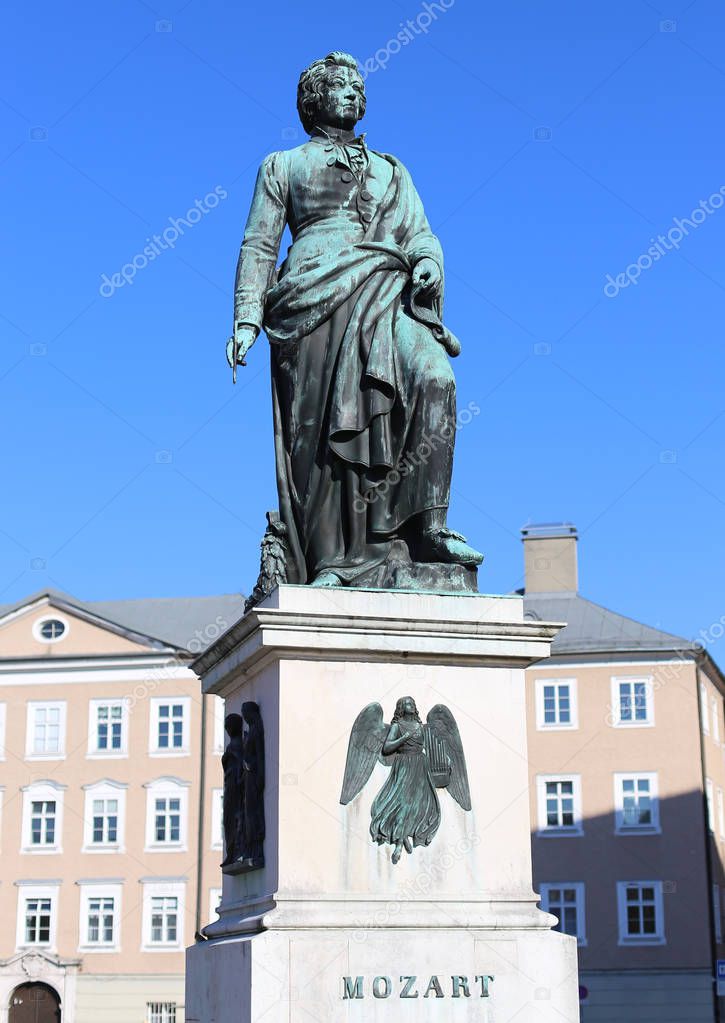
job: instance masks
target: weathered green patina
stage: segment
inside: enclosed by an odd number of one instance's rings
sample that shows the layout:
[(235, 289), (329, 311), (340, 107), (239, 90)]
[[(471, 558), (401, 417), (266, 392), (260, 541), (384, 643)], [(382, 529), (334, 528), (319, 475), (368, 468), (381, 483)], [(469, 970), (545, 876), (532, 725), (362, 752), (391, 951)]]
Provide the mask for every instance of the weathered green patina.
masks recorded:
[[(302, 146), (268, 156), (260, 168), (239, 259), (236, 278), (234, 333), (227, 350), (231, 366), (242, 365), (261, 328), (270, 340), (279, 512), (284, 538), (287, 581), (320, 585), (360, 585), (404, 588), (475, 589), (475, 570), (483, 557), (446, 525), (456, 424), (455, 383), (448, 357), (460, 353), (459, 342), (442, 323), (443, 259), (440, 244), (431, 231), (410, 175), (395, 157), (373, 151), (353, 129), (366, 110), (364, 87), (353, 56), (336, 52), (306, 68), (299, 81), (298, 110), (311, 139)], [(293, 242), (279, 270), (276, 263), (284, 226), (290, 227)]]
[(393, 845), (392, 863), (399, 862), (403, 848), (410, 854), (416, 846), (429, 846), (440, 826), (441, 814), (436, 788), (445, 788), (464, 810), (471, 810), (471, 800), (463, 747), (455, 718), (448, 708), (440, 703), (431, 709), (424, 725), (421, 721), (415, 701), (409, 696), (398, 699), (392, 723), (385, 724), (380, 703), (370, 703), (358, 715), (351, 730), (340, 802), (345, 806), (360, 792), (370, 777), (378, 759), (392, 769), (387, 781), (372, 803), (370, 833), (373, 842)]

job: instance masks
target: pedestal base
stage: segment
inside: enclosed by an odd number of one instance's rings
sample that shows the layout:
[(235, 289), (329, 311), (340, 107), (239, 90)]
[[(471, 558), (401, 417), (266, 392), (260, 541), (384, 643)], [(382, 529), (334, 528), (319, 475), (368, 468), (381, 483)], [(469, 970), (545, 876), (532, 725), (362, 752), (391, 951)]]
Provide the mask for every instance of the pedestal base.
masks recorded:
[(386, 931), (384, 927), (371, 930), (314, 930), (272, 931), (248, 937), (200, 943), (187, 951), (186, 1023), (290, 1023), (354, 1021), (358, 1023), (392, 1023), (404, 1018), (416, 1023), (450, 1021), (465, 1023), (575, 1023), (579, 1020), (576, 947), (570, 938), (550, 931), (431, 929)]

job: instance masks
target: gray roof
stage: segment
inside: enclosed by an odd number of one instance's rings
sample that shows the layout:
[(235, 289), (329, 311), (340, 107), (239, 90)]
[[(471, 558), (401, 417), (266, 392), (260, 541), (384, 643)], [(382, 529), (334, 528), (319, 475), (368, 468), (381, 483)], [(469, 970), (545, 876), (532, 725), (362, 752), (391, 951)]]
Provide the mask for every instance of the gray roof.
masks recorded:
[(681, 637), (661, 631), (619, 614), (592, 602), (576, 593), (560, 593), (524, 594), (525, 616), (530, 619), (568, 623), (566, 627), (552, 643), (552, 656), (567, 654), (606, 652), (610, 653), (697, 650), (695, 644)]
[(178, 648), (187, 649), (194, 653), (200, 652), (235, 623), (243, 615), (245, 599), (240, 593), (216, 596), (195, 597), (149, 598), (89, 602), (84, 607), (103, 618), (117, 623), (128, 629), (159, 639)]
[(13, 604), (0, 605), (0, 618), (46, 596), (52, 604), (73, 607), (102, 619), (110, 624), (181, 650), (187, 650), (193, 654), (198, 654), (236, 622), (243, 615), (245, 598), (240, 594), (196, 597), (144, 598), (107, 601), (82, 601), (71, 595), (58, 590), (49, 589), (39, 591)]

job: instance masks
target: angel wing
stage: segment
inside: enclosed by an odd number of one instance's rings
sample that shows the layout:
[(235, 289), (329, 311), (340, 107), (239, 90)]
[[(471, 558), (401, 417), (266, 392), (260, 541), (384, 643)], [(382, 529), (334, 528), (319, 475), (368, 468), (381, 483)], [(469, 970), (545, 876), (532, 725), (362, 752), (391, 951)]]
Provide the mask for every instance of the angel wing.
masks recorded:
[(443, 744), (451, 763), (451, 772), (448, 790), (457, 803), (465, 810), (471, 810), (471, 799), (464, 753), (459, 731), (454, 716), (446, 706), (438, 704), (431, 709), (427, 716), (427, 723), (435, 735)]
[(383, 720), (383, 710), (378, 702), (367, 705), (358, 715), (352, 727), (348, 747), (345, 771), (340, 801), (342, 805), (347, 805), (362, 789), (370, 777), (376, 761), (380, 755), (389, 727)]

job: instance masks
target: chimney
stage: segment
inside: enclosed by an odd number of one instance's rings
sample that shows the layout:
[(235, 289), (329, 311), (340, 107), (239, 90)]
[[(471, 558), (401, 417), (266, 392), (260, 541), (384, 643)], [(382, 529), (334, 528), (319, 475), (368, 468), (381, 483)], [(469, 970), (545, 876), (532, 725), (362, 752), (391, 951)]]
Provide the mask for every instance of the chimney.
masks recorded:
[(576, 592), (578, 588), (577, 549), (577, 531), (575, 526), (569, 523), (547, 523), (524, 526), (521, 531), (524, 546), (525, 594), (564, 592)]

